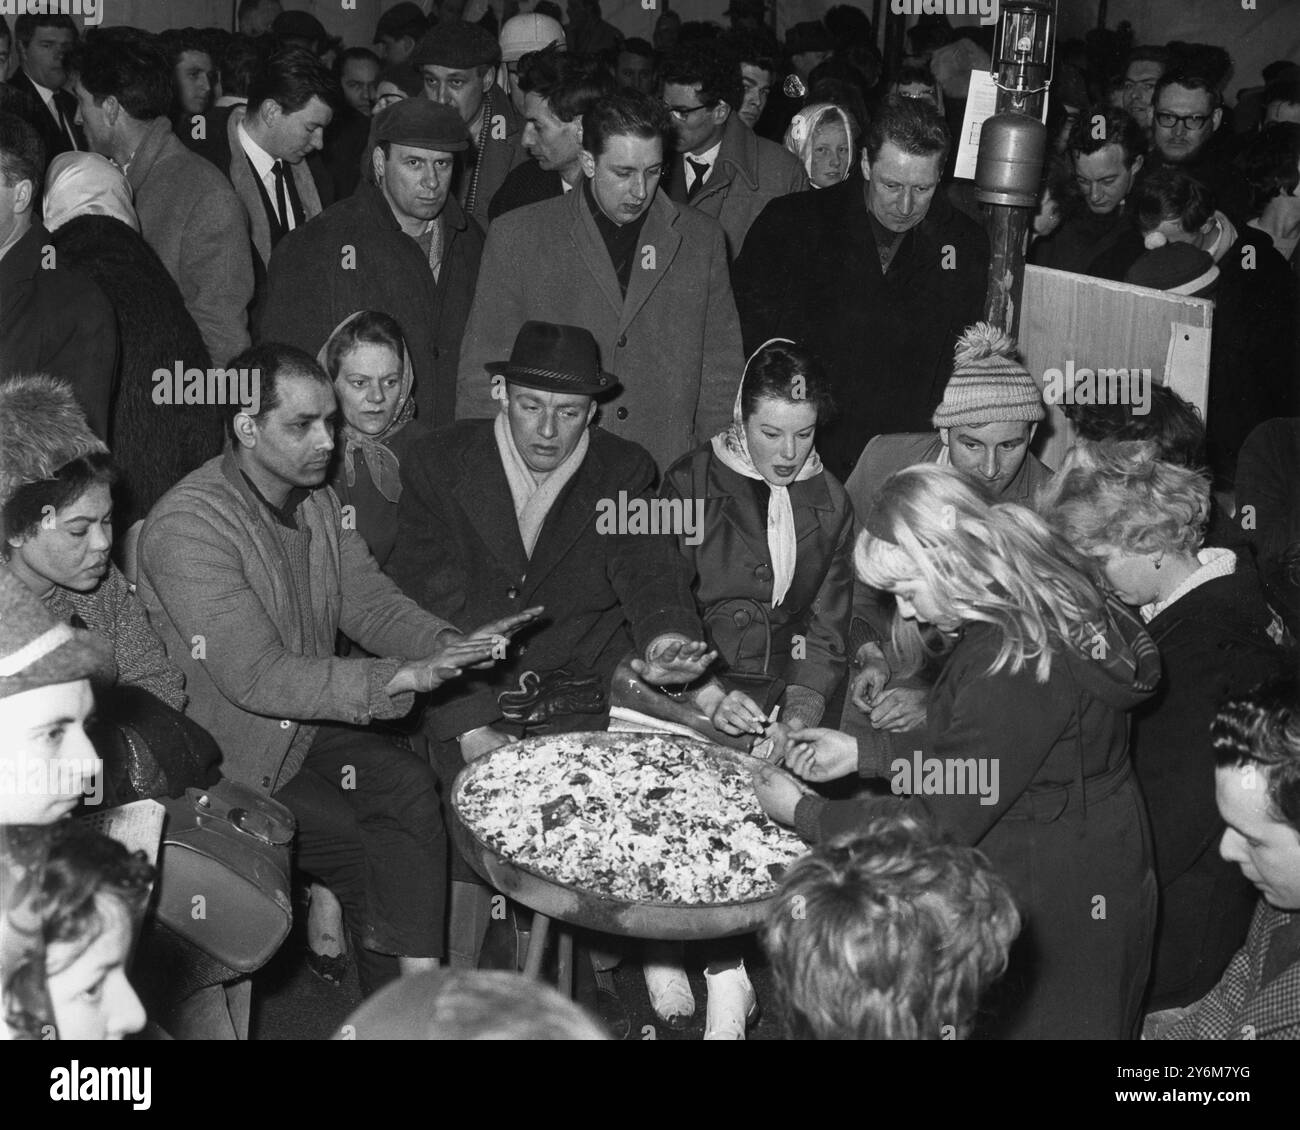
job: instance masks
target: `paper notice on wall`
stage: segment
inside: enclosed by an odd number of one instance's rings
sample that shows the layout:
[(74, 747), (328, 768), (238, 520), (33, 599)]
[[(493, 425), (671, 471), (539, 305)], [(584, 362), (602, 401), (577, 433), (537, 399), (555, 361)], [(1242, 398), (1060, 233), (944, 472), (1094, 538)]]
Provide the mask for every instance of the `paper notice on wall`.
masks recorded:
[[(956, 178), (973, 180), (975, 175), (982, 124), (997, 111), (997, 100), (998, 90), (994, 76), (988, 71), (972, 70), (970, 80), (960, 136), (958, 140), (958, 151), (954, 174)], [(1045, 93), (1043, 97), (1042, 121), (1046, 122), (1049, 94)]]

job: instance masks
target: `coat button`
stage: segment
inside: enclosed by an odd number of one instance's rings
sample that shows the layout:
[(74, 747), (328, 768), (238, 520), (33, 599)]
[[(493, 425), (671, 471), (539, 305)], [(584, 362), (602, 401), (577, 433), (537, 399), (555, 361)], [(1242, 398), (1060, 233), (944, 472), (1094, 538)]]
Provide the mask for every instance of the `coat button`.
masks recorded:
[(286, 729), (290, 728), (292, 724), (291, 721), (286, 719), (280, 722), (280, 729)]
[(615, 414), (617, 419), (622, 420), (626, 420), (628, 417), (628, 411), (626, 407), (617, 407)]
[(616, 343), (619, 348), (624, 348), (627, 344), (627, 335), (624, 333), (619, 336)]
[(733, 614), (733, 622), (737, 628), (742, 629), (748, 627), (751, 621), (751, 616), (746, 610), (736, 610)]
[(762, 581), (771, 581), (773, 574), (771, 569), (767, 564), (763, 564), (756, 567), (754, 571), (755, 577)]
[(518, 599), (519, 595), (519, 591), (518, 588), (512, 586), (507, 591), (507, 598), (513, 600)]
[(264, 788), (270, 788), (272, 783), (270, 776), (264, 776), (261, 781), (261, 786)]

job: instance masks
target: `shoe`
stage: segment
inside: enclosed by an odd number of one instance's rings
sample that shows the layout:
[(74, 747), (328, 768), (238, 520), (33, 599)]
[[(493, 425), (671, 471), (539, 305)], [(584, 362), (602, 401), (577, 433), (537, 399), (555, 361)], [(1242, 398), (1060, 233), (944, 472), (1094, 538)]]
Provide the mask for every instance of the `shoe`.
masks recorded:
[(705, 1040), (745, 1040), (747, 1028), (757, 1020), (759, 1012), (756, 995), (743, 965), (711, 974), (706, 970), (707, 1002)]
[(687, 1028), (697, 1006), (686, 973), (680, 965), (646, 961), (643, 968), (645, 980), (651, 1004), (657, 1017), (671, 1029), (679, 1031)]
[(308, 946), (306, 952), (307, 964), (311, 971), (321, 980), (334, 987), (342, 986), (349, 967), (348, 955), (346, 951), (336, 955), (324, 955), (316, 952)]

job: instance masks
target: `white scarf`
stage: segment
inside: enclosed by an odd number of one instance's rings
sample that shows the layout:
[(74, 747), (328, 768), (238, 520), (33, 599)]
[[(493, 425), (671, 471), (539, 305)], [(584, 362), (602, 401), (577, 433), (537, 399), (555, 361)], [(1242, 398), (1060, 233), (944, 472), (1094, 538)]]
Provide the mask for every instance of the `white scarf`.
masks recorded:
[(504, 404), (495, 421), (494, 430), (497, 446), (512, 495), (517, 520), (526, 555), (530, 559), (548, 512), (564, 487), (581, 466), (589, 446), (589, 431), (585, 428), (575, 450), (553, 471), (540, 476), (530, 468), (518, 450), (509, 426)]
[(1164, 610), (1197, 587), (1217, 578), (1233, 574), (1236, 568), (1236, 555), (1231, 549), (1211, 547), (1198, 551), (1197, 557), (1199, 568), (1192, 573), (1163, 601), (1157, 601), (1141, 606), (1140, 613), (1145, 622), (1149, 622)]
[[(733, 408), (733, 421), (730, 426), (713, 437), (711, 443), (715, 455), (725, 465), (743, 477), (767, 482), (769, 493), (767, 520), (767, 542), (773, 570), (772, 608), (780, 606), (794, 578), (797, 553), (797, 538), (792, 504), (790, 500), (788, 487), (771, 483), (756, 469), (748, 450), (742, 414), (742, 395), (745, 380), (743, 375)], [(803, 481), (822, 473), (824, 467), (814, 447), (794, 481)], [(745, 375), (756, 356), (771, 343), (796, 344), (789, 339), (773, 338), (763, 343), (746, 363)]]

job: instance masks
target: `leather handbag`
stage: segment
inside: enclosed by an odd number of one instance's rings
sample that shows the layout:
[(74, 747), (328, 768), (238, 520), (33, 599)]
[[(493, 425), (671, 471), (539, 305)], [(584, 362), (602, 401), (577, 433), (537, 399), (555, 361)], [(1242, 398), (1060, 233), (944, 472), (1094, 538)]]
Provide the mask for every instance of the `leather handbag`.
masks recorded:
[(157, 916), (161, 921), (216, 961), (240, 973), (251, 973), (266, 963), (281, 945), (292, 923), (290, 846), (295, 832), (295, 818), (286, 806), (240, 783), (224, 779), (207, 789), (188, 788), (184, 797), (163, 801), (168, 813), (159, 861)]

